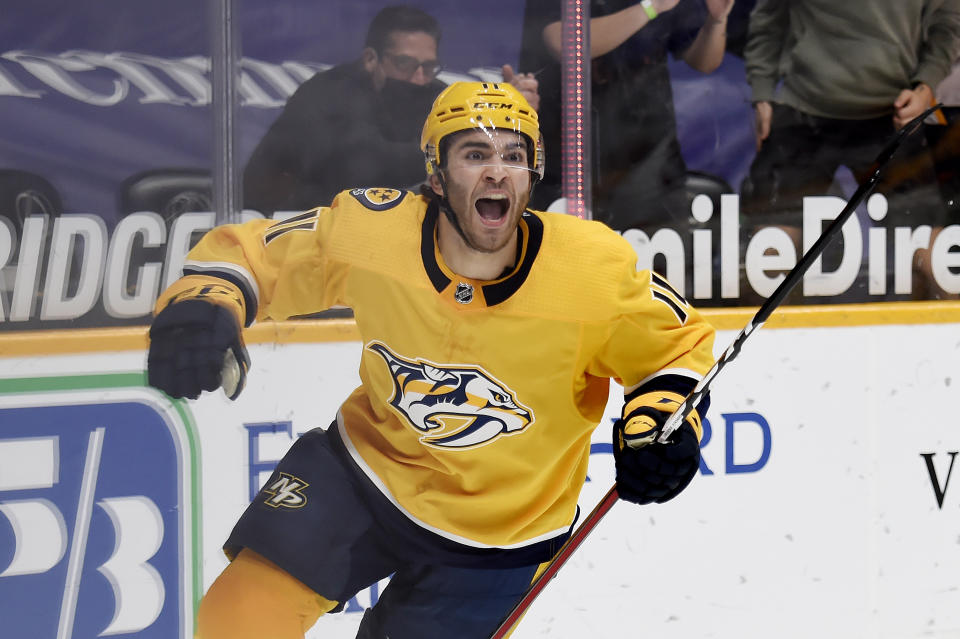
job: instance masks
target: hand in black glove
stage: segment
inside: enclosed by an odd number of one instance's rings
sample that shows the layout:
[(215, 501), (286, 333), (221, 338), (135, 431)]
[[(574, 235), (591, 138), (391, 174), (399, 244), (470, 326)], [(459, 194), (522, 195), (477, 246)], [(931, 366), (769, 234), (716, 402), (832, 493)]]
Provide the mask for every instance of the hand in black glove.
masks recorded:
[[(195, 299), (189, 299), (168, 305), (155, 317), (149, 331), (150, 341), (148, 360), (148, 383), (175, 398), (197, 398), (203, 390), (212, 391), (225, 383), (225, 392), (231, 400), (236, 399), (243, 387), (250, 360), (241, 337), (239, 325), (233, 314), (223, 306)], [(235, 380), (224, 380), (225, 361), (230, 361), (229, 352), (236, 363)]]
[(662, 503), (671, 499), (684, 490), (698, 470), (700, 457), (699, 436), (700, 418), (696, 410), (692, 411), (666, 444), (656, 441), (667, 419), (684, 399), (679, 394), (666, 392), (651, 392), (634, 398), (625, 405), (623, 417), (614, 423), (613, 440), (617, 488), (620, 498), (639, 504)]

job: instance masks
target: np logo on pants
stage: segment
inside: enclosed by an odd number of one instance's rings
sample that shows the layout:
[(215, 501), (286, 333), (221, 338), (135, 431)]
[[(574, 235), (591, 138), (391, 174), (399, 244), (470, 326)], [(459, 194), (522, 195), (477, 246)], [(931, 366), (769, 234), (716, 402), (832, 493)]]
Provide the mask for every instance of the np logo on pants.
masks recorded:
[(265, 504), (274, 508), (284, 507), (289, 508), (301, 508), (308, 502), (304, 491), (310, 484), (294, 476), (281, 472), (276, 479), (272, 478), (262, 491), (269, 496), (263, 500)]

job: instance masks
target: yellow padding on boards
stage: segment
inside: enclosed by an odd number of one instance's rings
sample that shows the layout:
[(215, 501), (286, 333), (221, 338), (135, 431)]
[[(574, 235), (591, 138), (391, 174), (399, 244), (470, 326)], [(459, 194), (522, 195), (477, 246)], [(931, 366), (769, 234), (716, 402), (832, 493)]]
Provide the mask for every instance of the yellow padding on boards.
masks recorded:
[(195, 639), (303, 639), (305, 632), (314, 625), (319, 617), (336, 606), (337, 602), (325, 599), (273, 563), (249, 549), (244, 549), (214, 582), (200, 603)]
[[(779, 308), (763, 326), (763, 330), (805, 328), (949, 324), (960, 323), (960, 301), (939, 300), (931, 302), (887, 302), (840, 305), (817, 305)], [(114, 351), (144, 350), (148, 347), (147, 326), (74, 329), (11, 330), (13, 325), (8, 323), (6, 332), (0, 332), (0, 357), (16, 357)], [(264, 320), (245, 330), (244, 339), (247, 344), (284, 344), (358, 342), (362, 341), (354, 319), (299, 319), (288, 321)], [(700, 311), (717, 330), (739, 330), (756, 314), (757, 308), (704, 308)]]

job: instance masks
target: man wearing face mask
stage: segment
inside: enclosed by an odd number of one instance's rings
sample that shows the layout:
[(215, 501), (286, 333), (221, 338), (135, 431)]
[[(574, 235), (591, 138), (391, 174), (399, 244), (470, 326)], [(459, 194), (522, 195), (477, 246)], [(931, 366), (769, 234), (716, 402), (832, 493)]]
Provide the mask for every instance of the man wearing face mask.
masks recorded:
[[(355, 186), (409, 188), (422, 182), (422, 173), (417, 170), (421, 153), (418, 146), (420, 129), (434, 99), (446, 85), (436, 77), (441, 68), (437, 54), (441, 33), (436, 19), (421, 10), (406, 6), (392, 6), (382, 9), (371, 22), (360, 58), (318, 73), (298, 88), (288, 101), (283, 111), (253, 152), (243, 174), (244, 206), (270, 216), (277, 211), (300, 211), (327, 203), (342, 189)], [(503, 68), (505, 82), (512, 82), (536, 108), (536, 80), (531, 76), (515, 75), (509, 66)]]

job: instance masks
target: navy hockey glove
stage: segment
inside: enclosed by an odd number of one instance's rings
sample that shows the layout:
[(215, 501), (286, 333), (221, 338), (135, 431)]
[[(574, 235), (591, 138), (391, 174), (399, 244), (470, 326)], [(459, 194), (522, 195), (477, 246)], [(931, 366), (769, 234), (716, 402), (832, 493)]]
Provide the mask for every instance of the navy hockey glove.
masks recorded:
[(622, 499), (640, 504), (663, 503), (678, 495), (690, 482), (698, 470), (700, 457), (699, 437), (702, 430), (699, 415), (696, 410), (692, 411), (677, 430), (672, 434), (668, 443), (656, 442), (667, 419), (685, 398), (677, 393), (656, 391), (643, 394), (628, 401), (624, 408), (622, 418), (616, 421), (613, 428), (613, 442), (618, 494)]
[[(148, 361), (148, 383), (175, 398), (197, 398), (203, 390), (212, 391), (224, 384), (225, 390), (230, 399), (235, 399), (243, 388), (250, 360), (244, 345), (237, 320), (231, 311), (223, 306), (195, 299), (189, 299), (168, 305), (154, 319), (149, 330), (150, 342)], [(232, 359), (237, 364), (233, 372), (234, 379), (224, 379), (223, 371), (230, 375), (230, 366), (224, 365)]]

